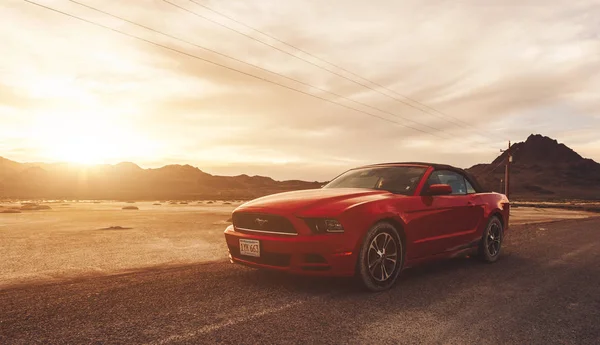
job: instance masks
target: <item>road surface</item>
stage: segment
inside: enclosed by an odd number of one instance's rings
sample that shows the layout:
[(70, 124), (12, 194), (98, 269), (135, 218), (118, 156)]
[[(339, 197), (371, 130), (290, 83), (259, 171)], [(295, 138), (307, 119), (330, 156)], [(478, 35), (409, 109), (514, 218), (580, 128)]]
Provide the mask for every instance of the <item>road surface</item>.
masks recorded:
[(118, 275), (81, 277), (68, 281), (11, 286), (0, 291), (0, 344), (64, 343), (233, 344), (399, 344), (600, 344), (600, 217), (547, 223), (514, 226), (507, 235), (502, 258), (495, 264), (485, 264), (469, 258), (455, 259), (405, 271), (397, 285), (389, 291), (376, 294), (363, 292), (346, 279), (308, 279), (268, 273), (232, 265), (223, 261), (176, 267), (156, 267)]

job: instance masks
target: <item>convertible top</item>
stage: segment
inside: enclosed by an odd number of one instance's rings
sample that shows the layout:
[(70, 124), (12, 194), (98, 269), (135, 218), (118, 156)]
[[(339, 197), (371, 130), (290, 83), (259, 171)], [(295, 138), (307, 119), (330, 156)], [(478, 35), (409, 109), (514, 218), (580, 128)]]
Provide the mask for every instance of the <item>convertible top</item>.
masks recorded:
[(469, 182), (473, 187), (477, 193), (484, 193), (489, 191), (482, 187), (473, 175), (463, 169), (452, 166), (451, 165), (434, 163), (422, 162), (394, 162), (390, 163), (382, 163), (365, 166), (366, 167), (384, 166), (395, 165), (409, 165), (429, 167), (433, 167), (434, 170), (447, 170), (456, 172), (461, 174), (465, 176)]

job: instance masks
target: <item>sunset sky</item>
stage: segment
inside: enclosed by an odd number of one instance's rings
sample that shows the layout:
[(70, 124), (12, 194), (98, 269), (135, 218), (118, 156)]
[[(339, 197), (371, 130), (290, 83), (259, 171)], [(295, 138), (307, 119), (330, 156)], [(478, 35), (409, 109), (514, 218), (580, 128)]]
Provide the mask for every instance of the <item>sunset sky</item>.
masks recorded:
[[(76, 0), (193, 43), (385, 111), (379, 111), (256, 69), (94, 11), (66, 0), (36, 0), (32, 1), (249, 73), (379, 116), (375, 117), (305, 95), (80, 21), (19, 0), (0, 0), (0, 156), (22, 162), (65, 161), (89, 164), (132, 161), (145, 168), (173, 164), (191, 164), (213, 174), (259, 174), (281, 179), (325, 180), (350, 167), (370, 163), (392, 161), (436, 161), (464, 167), (494, 159), (509, 141), (522, 141), (531, 133), (540, 133), (559, 140), (586, 157), (600, 161), (600, 2), (596, 0), (402, 1), (326, 1), (318, 0), (196, 1), (399, 93), (373, 91), (159, 0)], [(167, 0), (352, 79), (357, 78), (186, 0)], [(438, 114), (397, 94), (407, 96), (442, 112)], [(427, 110), (429, 114), (387, 97), (383, 93)]]

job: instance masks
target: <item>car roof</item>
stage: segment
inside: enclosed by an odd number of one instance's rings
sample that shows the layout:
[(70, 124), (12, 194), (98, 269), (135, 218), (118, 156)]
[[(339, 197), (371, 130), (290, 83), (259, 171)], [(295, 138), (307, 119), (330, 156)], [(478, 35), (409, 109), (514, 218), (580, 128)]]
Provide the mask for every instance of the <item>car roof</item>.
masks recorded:
[(446, 169), (451, 170), (456, 170), (463, 171), (465, 170), (450, 165), (434, 163), (422, 162), (390, 162), (388, 163), (380, 163), (368, 165), (361, 167), (362, 168), (366, 167), (387, 166), (411, 166), (428, 167), (432, 167), (436, 170)]
[(445, 170), (454, 171), (459, 173), (466, 177), (471, 184), (476, 190), (478, 192), (487, 192), (478, 182), (473, 175), (463, 169), (455, 167), (450, 165), (445, 164), (422, 162), (392, 162), (390, 163), (382, 163), (363, 166), (358, 168), (376, 167), (383, 166), (404, 166), (427, 167), (431, 167), (435, 170)]

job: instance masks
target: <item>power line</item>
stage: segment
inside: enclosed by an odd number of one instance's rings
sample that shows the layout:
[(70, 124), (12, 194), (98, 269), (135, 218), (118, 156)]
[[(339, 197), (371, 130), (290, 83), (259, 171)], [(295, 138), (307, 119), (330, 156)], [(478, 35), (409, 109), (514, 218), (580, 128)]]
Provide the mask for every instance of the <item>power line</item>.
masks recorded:
[[(263, 35), (286, 46), (303, 53), (319, 61), (329, 65), (347, 73), (362, 80), (370, 83), (385, 90), (431, 110), (441, 115), (431, 114), (440, 118), (447, 117), (455, 120), (474, 129), (479, 130), (479, 129), (460, 119), (442, 112), (419, 101), (397, 92), (376, 82), (361, 76), (341, 66), (324, 59), (297, 46), (282, 40), (272, 35), (240, 21), (228, 15), (214, 9), (195, 0), (187, 0), (209, 11), (245, 27), (246, 28)], [(460, 125), (455, 122), (445, 119), (447, 121)]]
[[(260, 70), (300, 84), (340, 98), (350, 102), (400, 118), (418, 125), (421, 124), (414, 121), (386, 110), (357, 101), (350, 98), (334, 92), (318, 87), (295, 78), (290, 77), (285, 75), (259, 66), (217, 51), (180, 38), (172, 35), (152, 28), (102, 10), (75, 0), (66, 0), (78, 5), (112, 17), (131, 24), (176, 40), (210, 52)], [(443, 138), (452, 140), (454, 138), (448, 137), (443, 137)]]
[[(318, 96), (280, 83), (233, 68), (198, 56), (139, 37), (86, 19), (37, 3), (27, 0), (23, 1), (73, 18), (123, 35), (179, 53), (217, 66), (243, 74), (269, 83), (337, 105), (373, 117), (404, 127), (435, 136), (444, 139), (456, 140), (456, 138), (443, 137), (435, 133), (429, 132), (391, 120), (387, 118), (351, 107), (333, 100)], [(366, 104), (349, 99), (341, 95), (316, 87), (312, 85), (263, 68), (243, 61), (207, 48), (198, 45), (165, 33), (111, 14), (93, 7), (80, 3), (74, 0), (69, 1), (88, 8), (113, 17), (163, 35), (214, 53), (234, 60), (256, 68), (302, 84), (340, 97), (361, 105), (377, 109)]]
[[(425, 110), (402, 100), (396, 97), (389, 95), (361, 82), (357, 81), (337, 72), (317, 64), (280, 48), (269, 43), (247, 34), (236, 29), (186, 8), (167, 0), (162, 0), (162, 1), (189, 13), (202, 19), (206, 20), (243, 36), (258, 42), (269, 47), (300, 60), (347, 80), (358, 85), (371, 90), (385, 96), (419, 111), (425, 113), (432, 115), (430, 111)], [(418, 122), (421, 125), (431, 129), (443, 132), (441, 129)]]
[[(347, 80), (360, 86), (364, 87), (424, 113), (443, 119), (456, 125), (462, 126), (445, 118), (443, 116), (455, 119), (465, 125), (475, 129), (477, 135), (484, 137), (480, 134), (481, 130), (464, 121), (444, 113), (434, 108), (401, 94), (382, 85), (363, 77), (344, 68), (321, 58), (294, 45), (288, 43), (282, 40), (244, 23), (232, 17), (211, 8), (194, 0), (187, 0), (212, 12), (237, 23), (249, 29), (259, 33), (291, 48), (301, 52), (315, 59), (341, 70), (362, 80), (372, 84), (413, 102), (432, 111), (428, 111), (382, 92), (370, 86), (352, 79), (348, 77), (303, 58), (238, 30), (212, 19), (167, 0), (162, 1), (196, 16), (253, 40), (319, 68)], [(441, 129), (420, 123), (422, 125), (434, 130), (443, 131)]]
[[(490, 170), (489, 169), (491, 166), (492, 168), (492, 163), (491, 163), (480, 172), (479, 175), (487, 177), (488, 176), (494, 173), (497, 168), (506, 163), (506, 159), (504, 159), (502, 160)], [(485, 171), (485, 175), (484, 173)]]
[(127, 33), (117, 29), (82, 18), (78, 16), (61, 11), (57, 9), (28, 0), (22, 0), (28, 3), (84, 22), (102, 28), (118, 33), (122, 35), (142, 41), (171, 51), (217, 66), (257, 79), (303, 94), (358, 112), (373, 117), (401, 126), (408, 128), (427, 134), (436, 136), (443, 139), (449, 139), (440, 136), (435, 133), (429, 132), (410, 126), (401, 123), (387, 118), (351, 107), (339, 102), (306, 92), (271, 80), (224, 65), (174, 48), (137, 36)]

